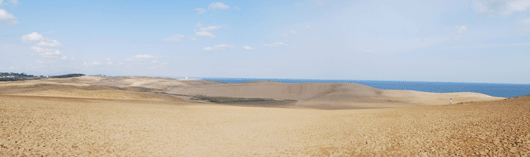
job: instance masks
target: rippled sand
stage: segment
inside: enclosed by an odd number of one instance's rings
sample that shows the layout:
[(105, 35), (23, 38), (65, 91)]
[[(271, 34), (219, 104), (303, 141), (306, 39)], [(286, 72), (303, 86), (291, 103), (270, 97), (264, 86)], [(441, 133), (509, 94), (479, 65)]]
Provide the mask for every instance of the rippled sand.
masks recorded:
[(302, 108), (278, 108), (234, 106), (205, 103), (196, 103), (177, 100), (169, 100), (162, 96), (152, 100), (152, 95), (146, 97), (134, 92), (121, 93), (111, 92), (115, 94), (111, 98), (63, 96), (59, 92), (52, 96), (10, 95), (0, 95), (0, 156), (22, 156), (27, 155), (64, 156), (339, 156), (378, 155), (407, 156), (417, 155), (424, 156), (485, 155), (496, 156), (528, 156), (530, 152), (530, 96), (512, 99), (447, 105), (400, 108), (347, 110), (325, 110)]

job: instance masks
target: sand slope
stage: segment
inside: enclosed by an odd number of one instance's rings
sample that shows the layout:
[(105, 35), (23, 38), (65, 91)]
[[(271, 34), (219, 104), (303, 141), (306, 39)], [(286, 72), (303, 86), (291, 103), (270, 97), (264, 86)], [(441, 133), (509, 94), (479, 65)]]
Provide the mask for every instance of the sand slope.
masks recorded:
[[(173, 79), (138, 77), (104, 77), (84, 76), (82, 77), (69, 78), (8, 82), (0, 82), (0, 94), (7, 90), (12, 91), (16, 88), (19, 92), (18, 94), (48, 96), (59, 96), (101, 98), (117, 99), (120, 97), (112, 96), (114, 93), (99, 91), (99, 94), (95, 93), (91, 94), (80, 92), (63, 91), (54, 89), (51, 86), (39, 89), (38, 91), (32, 91), (34, 86), (47, 85), (53, 85), (57, 86), (66, 85), (78, 87), (77, 89), (99, 88), (103, 89), (118, 90), (121, 92), (128, 91), (153, 93), (154, 92), (181, 95), (177, 98), (188, 100), (194, 95), (215, 96), (243, 98), (264, 98), (280, 100), (293, 100), (297, 102), (289, 106), (297, 108), (340, 109), (392, 108), (397, 107), (405, 107), (449, 104), (449, 98), (453, 98), (453, 103), (476, 101), (500, 100), (505, 98), (493, 97), (477, 93), (432, 93), (402, 90), (386, 90), (378, 89), (363, 85), (351, 83), (286, 83), (262, 81), (258, 82), (234, 83), (225, 83), (210, 81), (193, 81)], [(123, 99), (134, 99), (132, 97)]]
[(413, 106), (438, 105), (449, 104), (449, 99), (453, 97), (453, 103), (476, 101), (500, 100), (505, 98), (493, 97), (477, 93), (433, 93), (402, 90), (386, 90), (378, 89), (363, 85), (351, 83), (290, 83), (268, 82), (249, 82), (247, 83), (223, 84), (213, 84), (197, 86), (190, 86), (170, 89), (168, 92), (188, 95), (197, 95), (235, 97), (254, 98), (267, 98), (283, 100), (286, 99), (293, 100), (297, 100), (295, 107), (307, 107), (327, 109), (342, 109), (365, 108), (409, 107)]
[[(431, 93), (411, 91), (383, 90), (357, 84), (289, 84), (273, 82), (256, 82), (231, 84), (203, 81), (185, 81), (162, 79), (155, 81), (144, 78), (105, 78), (84, 77), (77, 79), (57, 79), (1, 83), (0, 88), (0, 156), (229, 156), (460, 156), (464, 155), (515, 156), (529, 156), (530, 149), (530, 96), (511, 99), (493, 100), (497, 98), (475, 93)], [(168, 92), (177, 92), (191, 94), (205, 94), (219, 96), (255, 97), (298, 100), (294, 108), (234, 106), (184, 101)], [(387, 108), (381, 109), (347, 110), (318, 110), (323, 109), (349, 109), (354, 108)], [(456, 105), (439, 105), (447, 103), (447, 97), (453, 97)], [(476, 101), (472, 103), (458, 103), (458, 101)]]
[(529, 156), (530, 149), (530, 96), (506, 100), (448, 105), (400, 108), (353, 110), (325, 110), (282, 108), (248, 107), (193, 103), (181, 101), (157, 101), (145, 100), (141, 101), (38, 96), (0, 95), (0, 156), (198, 156), (458, 156), (484, 155), (495, 156)]

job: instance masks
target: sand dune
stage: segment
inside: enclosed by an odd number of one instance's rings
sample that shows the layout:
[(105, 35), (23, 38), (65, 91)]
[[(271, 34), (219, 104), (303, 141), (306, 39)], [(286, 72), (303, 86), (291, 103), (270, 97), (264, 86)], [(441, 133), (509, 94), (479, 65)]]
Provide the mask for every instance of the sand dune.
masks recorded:
[[(154, 91), (177, 95), (182, 99), (190, 101), (192, 96), (199, 95), (215, 97), (258, 98), (295, 101), (290, 107), (304, 107), (324, 109), (355, 109), (405, 107), (449, 104), (449, 98), (453, 98), (453, 103), (479, 101), (500, 100), (505, 98), (493, 97), (477, 93), (432, 93), (403, 90), (386, 90), (378, 89), (363, 85), (351, 83), (285, 83), (265, 81), (240, 83), (225, 83), (210, 81), (192, 81), (173, 79), (138, 77), (104, 77), (84, 76), (82, 77), (42, 80), (20, 81), (9, 83), (1, 83), (0, 88), (12, 88), (27, 87), (39, 85), (63, 85), (78, 86), (87, 88), (92, 87), (113, 89), (118, 88), (122, 90), (150, 92)], [(40, 94), (33, 91), (25, 94), (26, 95), (58, 96), (63, 95), (73, 97), (84, 97), (91, 94), (84, 94), (76, 95), (77, 92), (53, 91), (40, 91)], [(104, 95), (113, 95), (109, 93), (94, 97), (102, 97)], [(109, 97), (112, 99), (118, 98), (116, 97)]]
[(123, 88), (108, 86), (93, 85), (77, 86), (58, 84), (35, 84), (37, 85), (22, 86), (18, 86), (0, 87), (0, 95), (38, 96), (43, 97), (58, 97), (81, 98), (103, 99), (114, 100), (149, 100), (172, 101), (182, 101), (176, 97), (171, 96), (163, 94), (158, 94), (155, 92), (150, 92), (151, 90), (147, 89)]
[(268, 82), (250, 82), (248, 83), (222, 84), (214, 84), (195, 86), (189, 86), (171, 89), (167, 92), (189, 95), (221, 96), (228, 97), (261, 98), (266, 98), (282, 100), (296, 100), (298, 101), (294, 107), (306, 107), (330, 109), (330, 107), (339, 109), (370, 108), (405, 107), (431, 105), (440, 105), (449, 104), (449, 99), (452, 98), (454, 103), (476, 101), (500, 100), (505, 98), (488, 96), (484, 94), (463, 92), (459, 93), (433, 93), (403, 90), (386, 90), (378, 89), (363, 85), (351, 83), (290, 83)]
[[(0, 156), (283, 156), (469, 156), (473, 155), (506, 156), (529, 156), (530, 149), (530, 96), (511, 99), (498, 98), (476, 93), (433, 93), (397, 90), (383, 90), (357, 84), (338, 84), (310, 83), (290, 84), (274, 82), (253, 82), (232, 84), (206, 81), (185, 81), (170, 79), (152, 79), (140, 77), (119, 77), (113, 78), (82, 77), (78, 78), (39, 80), (15, 82), (1, 82), (0, 88)], [(264, 98), (297, 100), (296, 104), (287, 107), (239, 106), (183, 101), (191, 95), (200, 95), (248, 98)], [(456, 105), (447, 105), (447, 97), (453, 97)], [(364, 110), (339, 110), (362, 108)]]
[[(0, 95), (0, 156), (241, 156), (476, 156), (480, 155), (497, 156), (529, 156), (530, 149), (530, 97), (526, 97), (504, 100), (445, 105), (399, 108), (352, 110), (321, 110), (296, 108), (245, 107), (169, 100), (109, 99), (115, 97), (90, 98), (92, 93), (100, 91), (89, 86), (85, 88), (59, 86), (51, 91), (86, 90), (87, 94), (79, 91), (73, 92), (84, 97), (64, 97), (46, 96), (45, 92), (32, 95), (24, 95), (27, 91), (14, 95)], [(116, 92), (116, 95), (135, 98), (138, 93), (107, 88), (101, 91)], [(36, 86), (33, 91), (43, 87), (45, 91), (52, 87), (46, 86)]]

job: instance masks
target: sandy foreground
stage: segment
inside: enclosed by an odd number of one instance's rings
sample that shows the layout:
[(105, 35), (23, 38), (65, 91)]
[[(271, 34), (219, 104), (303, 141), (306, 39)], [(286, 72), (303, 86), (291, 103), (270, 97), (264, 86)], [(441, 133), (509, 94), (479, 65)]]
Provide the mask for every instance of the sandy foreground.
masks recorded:
[[(468, 102), (451, 105), (437, 105), (397, 108), (332, 110), (311, 108), (267, 107), (239, 106), (192, 102), (150, 92), (118, 89), (100, 86), (97, 90), (90, 87), (77, 88), (42, 86), (23, 88), (15, 88), (6, 84), (0, 84), (0, 112), (0, 156), (31, 156), (35, 155), (54, 156), (244, 156), (366, 156), (379, 155), (402, 156), (453, 156), (457, 155), (522, 156), (530, 156), (530, 97)], [(61, 82), (82, 86), (82, 82)], [(28, 86), (33, 84), (26, 82), (19, 86)], [(395, 95), (400, 95), (395, 91), (387, 91)], [(137, 86), (142, 83), (131, 82)]]

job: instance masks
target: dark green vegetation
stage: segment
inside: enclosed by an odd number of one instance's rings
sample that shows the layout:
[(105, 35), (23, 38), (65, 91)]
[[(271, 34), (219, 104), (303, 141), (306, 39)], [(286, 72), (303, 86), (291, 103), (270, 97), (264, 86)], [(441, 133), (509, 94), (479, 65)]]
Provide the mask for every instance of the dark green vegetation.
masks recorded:
[(260, 98), (248, 98), (228, 97), (216, 97), (210, 96), (198, 95), (196, 96), (191, 96), (191, 100), (205, 100), (213, 103), (226, 104), (247, 105), (269, 106), (285, 106), (290, 105), (296, 103), (296, 101), (294, 100), (279, 100)]
[(85, 76), (85, 74), (84, 74), (72, 73), (74, 74), (69, 74), (61, 75), (51, 76), (51, 78), (63, 78), (76, 77)]
[(192, 100), (205, 100), (216, 103), (238, 103), (255, 102), (262, 102), (275, 101), (272, 99), (252, 98), (244, 98), (226, 97), (210, 97), (201, 95), (199, 96), (194, 96), (193, 95)]
[(0, 81), (13, 81), (32, 80), (38, 79), (53, 78), (64, 78), (73, 77), (86, 76), (83, 74), (75, 74), (77, 73), (71, 74), (61, 75), (51, 76), (47, 76), (39, 75), (41, 76), (30, 75), (23, 73), (15, 73), (11, 72), (9, 73), (5, 72), (1, 72), (0, 75)]

